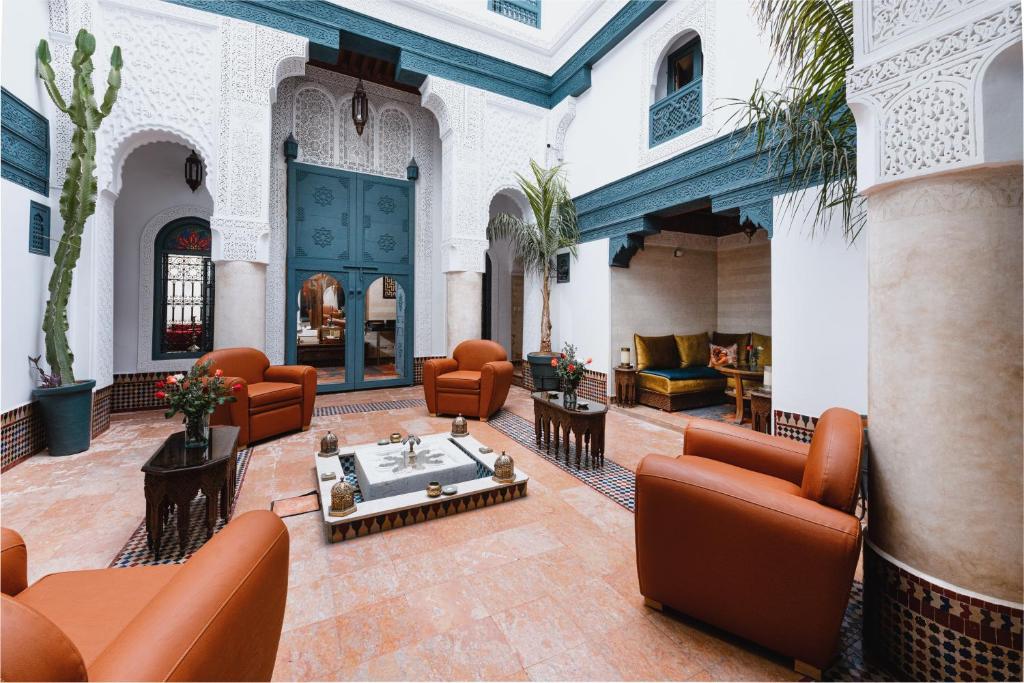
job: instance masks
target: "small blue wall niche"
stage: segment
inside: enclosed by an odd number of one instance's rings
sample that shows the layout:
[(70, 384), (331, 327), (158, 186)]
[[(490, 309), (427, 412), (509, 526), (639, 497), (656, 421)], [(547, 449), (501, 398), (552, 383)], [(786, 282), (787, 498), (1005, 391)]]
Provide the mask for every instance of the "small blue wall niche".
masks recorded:
[(51, 212), (50, 207), (31, 200), (29, 215), (29, 241), (28, 249), (30, 253), (46, 256), (50, 256), (50, 218)]
[[(552, 108), (567, 96), (578, 96), (591, 87), (591, 67), (663, 5), (666, 0), (631, 0), (555, 72), (549, 75), (365, 15), (323, 0), (166, 0), (169, 2), (243, 20), (299, 35), (310, 40), (310, 58), (334, 64), (340, 46), (395, 61), (397, 82), (418, 87), (428, 75), (449, 79), (546, 108)], [(531, 5), (531, 0), (518, 0), (516, 4)]]
[(49, 129), (47, 119), (5, 89), (0, 89), (0, 146), (0, 177), (19, 184), (44, 196), (48, 196), (49, 182)]
[(540, 0), (488, 0), (488, 9), (505, 17), (539, 29), (541, 25), (541, 5)]
[(620, 179), (575, 198), (582, 242), (609, 238), (609, 265), (627, 268), (633, 255), (643, 247), (645, 237), (660, 231), (652, 217), (657, 212), (690, 203), (710, 200), (712, 212), (719, 213), (738, 210), (741, 223), (748, 221), (772, 234), (772, 197), (792, 189), (770, 168), (768, 154), (757, 154), (754, 138), (730, 133), (651, 167)]

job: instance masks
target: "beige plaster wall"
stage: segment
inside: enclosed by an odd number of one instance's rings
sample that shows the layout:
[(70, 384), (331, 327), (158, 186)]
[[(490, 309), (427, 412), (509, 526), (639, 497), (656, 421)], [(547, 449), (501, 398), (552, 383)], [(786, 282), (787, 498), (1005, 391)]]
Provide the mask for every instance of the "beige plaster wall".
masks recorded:
[(482, 280), (483, 273), (464, 271), (451, 271), (446, 273), (447, 305), (446, 327), (447, 331), (447, 349), (449, 354), (459, 342), (469, 339), (479, 339), (481, 334)]
[(1019, 603), (1024, 601), (1022, 559), (1022, 347), (1022, 183), (1021, 166), (948, 174), (908, 182), (870, 195), (868, 232), (870, 329), (869, 334), (869, 414), (872, 451), (870, 537), (876, 546), (915, 569), (969, 591)]
[(750, 242), (742, 233), (721, 238), (718, 243), (717, 260), (717, 321), (714, 329), (729, 333), (736, 333), (753, 331), (770, 335), (772, 327), (771, 302), (771, 248), (766, 231), (760, 230)]
[(265, 322), (266, 264), (247, 261), (218, 261), (215, 265), (216, 269), (214, 348), (245, 347), (265, 349)]
[(649, 245), (634, 256), (628, 268), (611, 268), (611, 358), (614, 365), (618, 363), (618, 348), (625, 346), (632, 348), (634, 364), (636, 359), (633, 338), (634, 333), (646, 336), (673, 334), (687, 334), (714, 330), (717, 320), (717, 266), (713, 238), (705, 244), (703, 240), (692, 240), (679, 258), (673, 256), (674, 246)]

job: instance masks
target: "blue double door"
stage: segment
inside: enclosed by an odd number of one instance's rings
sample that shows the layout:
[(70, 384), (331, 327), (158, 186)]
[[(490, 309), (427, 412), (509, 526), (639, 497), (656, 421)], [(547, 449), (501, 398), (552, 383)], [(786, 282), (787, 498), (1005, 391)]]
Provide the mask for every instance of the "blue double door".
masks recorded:
[(410, 182), (292, 162), (288, 166), (288, 219), (286, 347), (288, 362), (314, 366), (318, 371), (318, 393), (412, 384), (413, 321), (414, 185)]

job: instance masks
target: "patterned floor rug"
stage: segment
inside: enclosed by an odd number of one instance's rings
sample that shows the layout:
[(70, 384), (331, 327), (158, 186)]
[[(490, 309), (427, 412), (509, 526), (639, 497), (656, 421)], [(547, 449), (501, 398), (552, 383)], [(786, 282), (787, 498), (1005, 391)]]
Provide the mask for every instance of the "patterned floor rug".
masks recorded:
[[(185, 546), (180, 549), (176, 517), (172, 517), (165, 526), (163, 535), (161, 539), (162, 557), (158, 560), (148, 547), (145, 520), (140, 523), (127, 542), (115, 557), (109, 566), (122, 568), (127, 567), (178, 564), (186, 560), (207, 542), (205, 522), (206, 498), (201, 492), (191, 503), (189, 532)], [(235, 498), (230, 503), (232, 512), (242, 486), (254, 448), (246, 448), (237, 453)], [(217, 533), (225, 524), (219, 517), (213, 533)]]

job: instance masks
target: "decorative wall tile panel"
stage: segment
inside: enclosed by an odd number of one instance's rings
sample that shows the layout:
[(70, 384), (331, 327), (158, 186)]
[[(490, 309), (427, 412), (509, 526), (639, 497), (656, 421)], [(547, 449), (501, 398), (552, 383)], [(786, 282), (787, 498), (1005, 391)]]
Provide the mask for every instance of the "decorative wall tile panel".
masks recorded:
[(5, 89), (0, 89), (0, 148), (0, 176), (45, 196), (49, 195), (49, 125), (47, 119)]

